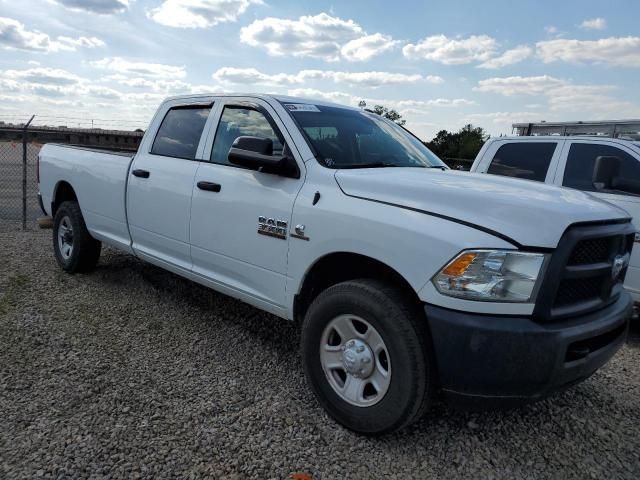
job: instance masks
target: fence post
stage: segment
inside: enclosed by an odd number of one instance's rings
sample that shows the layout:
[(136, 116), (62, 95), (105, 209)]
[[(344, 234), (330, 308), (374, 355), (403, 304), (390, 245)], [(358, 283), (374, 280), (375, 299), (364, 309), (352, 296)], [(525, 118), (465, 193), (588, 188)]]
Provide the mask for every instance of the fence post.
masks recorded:
[(22, 230), (26, 230), (27, 210), (27, 134), (28, 128), (35, 116), (36, 115), (32, 115), (28, 122), (24, 125), (22, 138), (23, 150), (22, 175)]

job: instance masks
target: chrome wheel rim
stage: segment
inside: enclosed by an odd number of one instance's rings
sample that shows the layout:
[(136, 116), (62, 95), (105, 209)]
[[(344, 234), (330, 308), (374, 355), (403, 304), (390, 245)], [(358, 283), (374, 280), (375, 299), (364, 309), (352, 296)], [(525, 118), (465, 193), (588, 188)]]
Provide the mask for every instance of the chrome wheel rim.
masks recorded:
[(58, 227), (58, 245), (59, 251), (63, 259), (68, 260), (73, 252), (73, 230), (69, 216), (64, 216), (61, 220)]
[(320, 361), (327, 380), (333, 389), (342, 399), (351, 404), (360, 407), (372, 406), (382, 400), (389, 388), (391, 377), (391, 365), (389, 352), (380, 334), (371, 324), (359, 316), (349, 314), (345, 314), (333, 318), (324, 329), (321, 339), (320, 352)]

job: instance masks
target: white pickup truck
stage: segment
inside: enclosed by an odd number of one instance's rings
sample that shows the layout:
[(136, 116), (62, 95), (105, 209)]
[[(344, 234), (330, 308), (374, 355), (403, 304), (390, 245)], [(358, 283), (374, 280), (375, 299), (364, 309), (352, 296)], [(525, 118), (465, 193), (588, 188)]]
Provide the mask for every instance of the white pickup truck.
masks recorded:
[(637, 232), (625, 283), (636, 305), (636, 309), (640, 308), (640, 143), (627, 140), (600, 137), (578, 136), (571, 137), (553, 136), (521, 136), (517, 137), (501, 137), (489, 140), (478, 154), (471, 168), (471, 172), (494, 174), (542, 182), (582, 190), (625, 209), (632, 216)]
[(301, 351), (307, 380), (322, 406), (340, 423), (360, 433), (375, 434), (394, 431), (419, 418), (438, 394), (463, 404), (516, 404), (540, 398), (585, 379), (612, 357), (625, 340), (632, 303), (623, 285), (635, 232), (627, 212), (579, 191), (492, 176), (452, 172), (411, 133), (374, 113), (318, 101), (267, 95), (200, 95), (170, 98), (159, 107), (135, 155), (57, 145), (44, 145), (39, 158), (40, 195), (45, 213), (54, 217), (53, 246), (58, 264), (69, 273), (90, 271), (97, 264), (102, 242), (301, 325)]

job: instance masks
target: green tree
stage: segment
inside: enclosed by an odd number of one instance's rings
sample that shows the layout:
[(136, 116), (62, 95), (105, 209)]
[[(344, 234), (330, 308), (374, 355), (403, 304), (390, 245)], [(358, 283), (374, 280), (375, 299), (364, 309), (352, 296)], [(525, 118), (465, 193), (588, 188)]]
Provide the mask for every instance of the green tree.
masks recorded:
[(489, 137), (489, 135), (480, 127), (475, 127), (471, 124), (467, 124), (456, 133), (449, 132), (446, 130), (440, 130), (430, 142), (424, 144), (440, 157), (444, 159), (449, 158), (474, 159), (477, 154)]
[(393, 109), (389, 109), (381, 105), (375, 105), (371, 111), (388, 119), (392, 121), (401, 126), (405, 125), (406, 122), (398, 112)]

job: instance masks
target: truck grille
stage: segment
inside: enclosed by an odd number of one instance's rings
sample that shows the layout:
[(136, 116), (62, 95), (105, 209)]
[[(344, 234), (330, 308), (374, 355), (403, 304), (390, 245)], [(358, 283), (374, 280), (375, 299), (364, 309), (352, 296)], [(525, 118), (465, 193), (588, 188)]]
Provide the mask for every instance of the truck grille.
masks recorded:
[(607, 237), (603, 238), (598, 238), (579, 241), (575, 247), (568, 262), (568, 265), (580, 265), (597, 263), (607, 261), (609, 257), (611, 248), (611, 238)]
[(555, 306), (562, 307), (590, 300), (601, 295), (603, 286), (606, 282), (606, 277), (601, 275), (583, 279), (563, 279), (560, 284), (555, 301)]
[[(618, 298), (623, 289), (623, 283), (634, 239), (633, 226), (628, 222), (601, 225), (580, 225), (571, 227), (566, 231), (553, 255), (546, 272), (545, 279), (534, 314), (541, 321), (551, 321), (591, 312), (607, 306)], [(623, 257), (627, 263), (614, 277), (614, 261)]]

